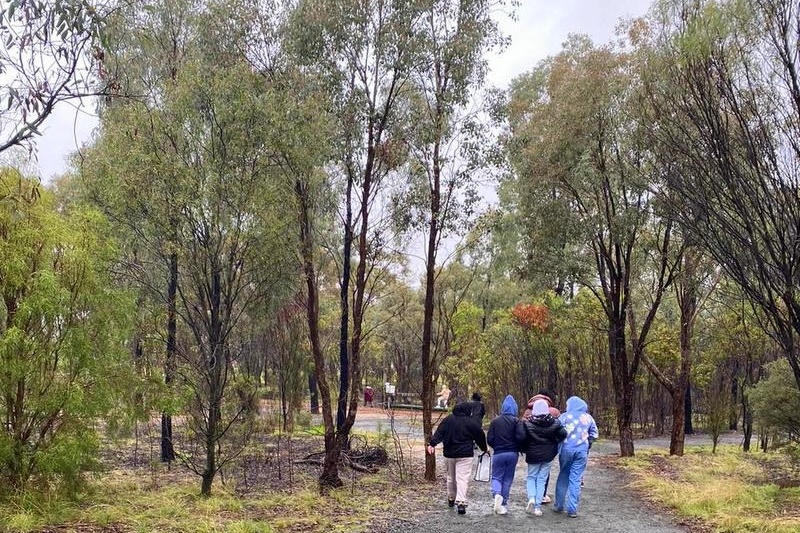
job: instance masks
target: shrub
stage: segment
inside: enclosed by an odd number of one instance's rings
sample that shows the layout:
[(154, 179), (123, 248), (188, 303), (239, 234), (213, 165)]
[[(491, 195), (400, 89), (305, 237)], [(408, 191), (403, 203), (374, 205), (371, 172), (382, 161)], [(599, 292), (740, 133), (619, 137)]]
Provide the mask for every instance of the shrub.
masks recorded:
[(767, 377), (762, 379), (754, 386), (748, 390), (747, 394), (753, 408), (754, 418), (759, 427), (766, 432), (776, 435), (780, 440), (792, 442), (800, 441), (800, 393), (790, 366), (787, 360), (781, 359), (766, 365)]

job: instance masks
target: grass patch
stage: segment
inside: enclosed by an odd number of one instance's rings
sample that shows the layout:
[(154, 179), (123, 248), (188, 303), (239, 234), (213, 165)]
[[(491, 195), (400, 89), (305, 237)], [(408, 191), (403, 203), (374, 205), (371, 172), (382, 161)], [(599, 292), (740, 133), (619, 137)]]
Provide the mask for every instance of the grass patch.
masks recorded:
[[(367, 474), (342, 466), (339, 473), (344, 486), (324, 496), (317, 494), (319, 466), (312, 462), (295, 460), (318, 456), (323, 447), (322, 439), (304, 434), (288, 435), (260, 434), (225, 472), (225, 486), (221, 475), (216, 478), (211, 498), (200, 497), (200, 478), (178, 465), (169, 468), (158, 460), (158, 431), (146, 433), (151, 442), (116, 440), (104, 449), (103, 462), (109, 469), (87, 481), (83, 491), (71, 499), (52, 493), (32, 491), (16, 496), (0, 490), (0, 533), (57, 533), (73, 531), (83, 533), (173, 533), (190, 531), (200, 533), (278, 533), (301, 531), (308, 533), (357, 533), (371, 531), (397, 513), (398, 501), (410, 508), (423, 508), (431, 499), (431, 485), (401, 479), (395, 464), (380, 466), (377, 474)], [(384, 433), (353, 433), (354, 450), (369, 450)]]
[(156, 486), (145, 477), (109, 475), (95, 483), (92, 492), (75, 501), (45, 502), (35, 501), (28, 496), (25, 501), (0, 504), (0, 531), (11, 533), (34, 533), (53, 528), (68, 531), (74, 528), (82, 532), (109, 531), (124, 533), (162, 532), (167, 533), (190, 531), (200, 533), (279, 533), (291, 531), (302, 531), (311, 533), (366, 532), (372, 520), (389, 512), (389, 505), (401, 487), (384, 472), (373, 475), (360, 477), (356, 486), (350, 484), (325, 496), (318, 495), (316, 477), (310, 476), (302, 482), (296, 480), (293, 490), (264, 492), (244, 497), (217, 483), (210, 498), (199, 497), (199, 481), (173, 481), (168, 485)]
[(658, 450), (637, 451), (637, 457), (620, 459), (619, 464), (634, 476), (633, 485), (643, 491), (649, 499), (673, 509), (681, 516), (706, 525), (710, 531), (725, 533), (797, 533), (800, 529), (800, 487), (782, 487), (775, 482), (780, 476), (782, 462), (776, 454), (762, 457), (758, 454), (746, 454), (734, 446), (719, 446), (716, 454), (712, 455), (709, 447), (690, 448), (683, 457), (671, 457)]

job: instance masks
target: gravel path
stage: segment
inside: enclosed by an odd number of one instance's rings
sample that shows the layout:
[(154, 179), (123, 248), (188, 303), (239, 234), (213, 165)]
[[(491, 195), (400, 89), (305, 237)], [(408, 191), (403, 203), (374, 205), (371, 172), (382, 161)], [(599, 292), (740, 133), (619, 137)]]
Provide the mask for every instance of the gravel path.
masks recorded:
[[(529, 533), (571, 532), (590, 533), (608, 532), (653, 533), (686, 533), (691, 528), (676, 523), (675, 519), (654, 509), (638, 498), (633, 489), (627, 486), (622, 473), (606, 465), (609, 461), (602, 459), (618, 455), (619, 448), (616, 442), (600, 441), (591, 449), (578, 518), (572, 518), (552, 511), (552, 505), (543, 506), (544, 515), (540, 517), (529, 516), (525, 511), (527, 500), (525, 492), (526, 464), (520, 459), (512, 489), (508, 514), (503, 516), (493, 515), (489, 483), (470, 482), (468, 494), (469, 504), (466, 515), (461, 516), (447, 506), (444, 476), (441, 471), (440, 489), (433, 511), (420, 513), (398, 511), (385, 530), (390, 533)], [(668, 439), (650, 439), (635, 442), (638, 449), (655, 446), (668, 448)], [(553, 462), (548, 493), (553, 496), (558, 469), (558, 459)], [(706, 437), (687, 437), (687, 446), (710, 443)], [(440, 469), (442, 461), (437, 460)]]

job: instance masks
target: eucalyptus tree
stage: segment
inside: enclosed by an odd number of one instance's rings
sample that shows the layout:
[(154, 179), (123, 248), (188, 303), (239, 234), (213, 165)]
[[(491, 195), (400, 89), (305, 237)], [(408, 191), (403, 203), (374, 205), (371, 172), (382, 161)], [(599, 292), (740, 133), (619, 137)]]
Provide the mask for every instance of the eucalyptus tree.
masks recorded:
[(745, 452), (750, 450), (756, 412), (756, 407), (749, 393), (750, 389), (766, 375), (767, 364), (781, 357), (782, 347), (763, 329), (763, 320), (747, 301), (736, 283), (728, 282), (736, 287), (737, 291), (727, 291), (734, 294), (726, 294), (725, 310), (718, 322), (721, 327), (713, 332), (713, 342), (721, 343), (721, 352), (727, 356), (727, 366), (732, 367), (729, 388), (732, 407), (728, 430), (732, 419), (735, 423), (741, 413), (743, 434), (742, 447)]
[[(330, 179), (337, 184), (342, 195), (340, 219), (343, 236), (341, 251), (340, 303), (339, 382), (335, 426), (324, 411), (327, 400), (321, 386), (325, 427), (326, 455), (320, 479), (320, 489), (342, 485), (338, 470), (340, 451), (347, 448), (359, 401), (362, 348), (365, 339), (364, 316), (374, 296), (375, 277), (388, 271), (378, 267), (387, 256), (386, 248), (391, 240), (385, 195), (388, 177), (396, 174), (405, 159), (401, 116), (399, 112), (401, 94), (407, 87), (417, 52), (414, 28), (421, 15), (416, 1), (407, 0), (370, 1), (342, 0), (335, 2), (298, 1), (294, 16), (293, 48), (304, 70), (318, 73), (325, 78), (334, 116), (339, 127), (332, 132), (335, 142), (326, 170)], [(325, 374), (324, 364), (315, 364), (319, 379)]]
[(423, 313), (418, 288), (409, 286), (400, 280), (395, 280), (396, 286), (380, 300), (376, 307), (377, 318), (383, 321), (376, 335), (381, 344), (382, 356), (376, 363), (374, 375), (396, 384), (397, 390), (418, 393), (422, 382), (420, 364), (418, 354)]
[[(143, 302), (154, 301), (155, 312), (159, 317), (164, 310), (163, 378), (169, 394), (175, 379), (178, 344), (178, 249), (172, 244), (178, 240), (179, 222), (176, 214), (181, 208), (177, 183), (165, 157), (158, 154), (150, 155), (151, 191), (158, 190), (159, 206), (164, 205), (163, 213), (154, 210), (148, 197), (135, 185), (129, 188), (97, 186), (93, 181), (104, 175), (113, 175), (116, 171), (108, 168), (102, 150), (122, 150), (128, 141), (108, 138), (97, 144), (96, 150), (102, 153), (77, 162), (83, 171), (84, 192), (116, 221), (127, 256), (132, 258), (136, 268), (127, 270), (127, 276), (136, 282), (142, 293)], [(101, 108), (108, 122), (115, 120), (114, 116), (131, 109), (128, 105), (133, 101), (140, 101), (144, 109), (157, 108), (175, 87), (191, 46), (192, 32), (191, 15), (202, 4), (194, 0), (174, 0), (160, 5), (157, 9), (146, 3), (125, 4), (106, 20), (106, 33), (111, 36), (104, 51), (107, 74), (117, 88), (117, 96), (104, 99)], [(160, 456), (162, 461), (171, 463), (175, 458), (171, 408), (165, 408), (161, 415), (161, 435)], [(129, 132), (132, 137), (155, 128), (153, 124), (146, 127), (135, 125)], [(134, 158), (123, 164), (135, 165), (135, 151), (130, 151)], [(151, 265), (155, 271), (146, 271), (141, 265)], [(166, 254), (163, 259), (155, 252), (161, 250)], [(166, 164), (156, 171), (155, 164)], [(163, 153), (168, 154), (171, 150), (164, 148)]]
[(642, 355), (642, 361), (657, 380), (668, 392), (672, 400), (672, 425), (670, 437), (670, 455), (683, 455), (687, 415), (691, 417), (691, 409), (687, 410), (687, 397), (689, 391), (692, 362), (695, 357), (693, 347), (695, 324), (707, 301), (719, 282), (720, 274), (716, 264), (712, 261), (697, 247), (688, 247), (682, 254), (675, 279), (674, 291), (679, 313), (679, 356), (674, 365), (659, 365), (645, 351)]
[(44, 483), (59, 481), (73, 489), (82, 472), (95, 467), (95, 455), (100, 445), (92, 420), (109, 414), (129, 380), (131, 367), (125, 348), (133, 302), (128, 295), (113, 288), (108, 268), (115, 255), (114, 243), (105, 220), (97, 210), (88, 209), (58, 210), (52, 192), (44, 188), (35, 180), (23, 177), (13, 169), (0, 169), (0, 195), (7, 200), (0, 202), (0, 320), (0, 418), (4, 425), (0, 437), (0, 478), (4, 487), (21, 492), (32, 478)]
[(43, 0), (4, 0), (0, 5), (0, 68), (4, 81), (0, 90), (0, 153), (12, 147), (22, 145), (40, 133), (40, 128), (59, 103), (114, 91), (114, 84), (106, 75), (103, 58), (105, 20), (115, 3), (109, 1), (67, 0), (55, 2)]
[(747, 391), (764, 376), (765, 364), (781, 357), (781, 347), (763, 328), (763, 319), (737, 284), (724, 276), (708, 302), (702, 318), (696, 325), (696, 351), (691, 376), (696, 386), (696, 400), (703, 412), (709, 414), (702, 421), (711, 434), (729, 430), (732, 420), (738, 421), (741, 416), (743, 424), (743, 449), (749, 452), (753, 428), (753, 406)]
[[(287, 268), (286, 225), (279, 217), (286, 198), (274, 159), (279, 150), (272, 133), (282, 115), (274, 110), (280, 101), (280, 88), (267, 83), (239, 53), (238, 33), (229, 31), (227, 17), (214, 6), (176, 0), (149, 12), (157, 19), (174, 23), (171, 30), (137, 42), (147, 44), (165, 35), (167, 45), (181, 44), (179, 55), (159, 41), (153, 49), (142, 47), (135, 56), (121, 55), (120, 62), (130, 61), (138, 73), (156, 80), (144, 98), (115, 101), (106, 111), (90, 172), (86, 173), (86, 188), (122, 223), (134, 229), (149, 253), (128, 257), (130, 270), (137, 280), (169, 301), (170, 295), (164, 293), (163, 277), (175, 266), (176, 312), (192, 341), (176, 348), (176, 380), (187, 393), (188, 429), (197, 440), (187, 443), (187, 452), (179, 457), (201, 478), (201, 493), (209, 496), (216, 473), (242, 450), (243, 441), (232, 442), (233, 433), (247, 427), (248, 419), (241, 416), (249, 405), (231, 385), (239, 379), (236, 364), (244, 315), (277, 299), (277, 284), (294, 271)], [(135, 17), (129, 20), (128, 31), (148, 36), (148, 26)], [(251, 387), (244, 394), (256, 394)]]
[(294, 416), (302, 404), (306, 387), (306, 372), (308, 365), (306, 322), (306, 304), (300, 297), (282, 307), (265, 334), (266, 355), (265, 362), (269, 372), (274, 375), (278, 391), (283, 431), (291, 431), (294, 423)]
[[(509, 150), (524, 219), (535, 225), (552, 209), (565, 215), (551, 222), (564, 225), (556, 241), (528, 242), (528, 246), (570, 247), (582, 263), (578, 279), (600, 302), (607, 319), (608, 353), (615, 396), (617, 424), (622, 456), (634, 454), (632, 427), (635, 381), (648, 335), (665, 290), (671, 281), (678, 255), (671, 250), (672, 222), (657, 215), (650, 187), (660, 173), (643, 141), (642, 129), (647, 127), (631, 104), (636, 78), (628, 55), (609, 46), (596, 48), (587, 38), (572, 36), (563, 51), (514, 81), (509, 107), (511, 128)], [(649, 272), (646, 289), (636, 293), (633, 281), (643, 272)]]
[(439, 363), (432, 370), (431, 381), (435, 383), (441, 378), (451, 386), (450, 401), (456, 402), (466, 400), (470, 385), (476, 384), (471, 379), (466, 367), (472, 366), (472, 359), (479, 351), (480, 319), (477, 327), (473, 328), (470, 320), (464, 320), (465, 316), (471, 315), (476, 307), (469, 300), (470, 291), (475, 280), (478, 269), (476, 265), (465, 265), (457, 261), (442, 267), (437, 279), (437, 289), (435, 295), (434, 322), (432, 329), (431, 359)]
[(766, 327), (782, 347), (800, 387), (800, 350), (796, 344), (800, 328), (800, 242), (797, 237), (800, 226), (800, 199), (798, 192), (800, 149), (800, 64), (797, 51), (800, 44), (800, 7), (793, 0), (767, 0), (675, 2), (660, 1), (651, 15), (651, 36), (644, 35), (643, 43), (651, 52), (645, 79), (653, 109), (654, 132), (675, 169), (666, 176), (675, 218), (695, 237), (763, 314)]
[[(436, 369), (440, 363), (432, 347), (433, 338), (437, 268), (442, 265), (439, 255), (443, 239), (466, 231), (478, 196), (479, 177), (489, 166), (486, 147), (493, 145), (484, 133), (490, 129), (483, 125), (477, 109), (472, 112), (468, 109), (486, 76), (486, 53), (503, 42), (492, 10), (504, 3), (491, 0), (429, 0), (418, 3), (421, 14), (414, 29), (417, 37), (418, 57), (410, 77), (410, 90), (407, 95), (409, 119), (407, 136), (410, 165), (410, 179), (408, 190), (401, 193), (411, 199), (406, 206), (411, 225), (425, 236), (425, 293), (421, 348), (422, 384), (420, 397), (423, 405), (423, 430), (426, 440), (433, 434), (432, 413)], [(425, 478), (431, 481), (435, 479), (435, 455), (426, 455)]]

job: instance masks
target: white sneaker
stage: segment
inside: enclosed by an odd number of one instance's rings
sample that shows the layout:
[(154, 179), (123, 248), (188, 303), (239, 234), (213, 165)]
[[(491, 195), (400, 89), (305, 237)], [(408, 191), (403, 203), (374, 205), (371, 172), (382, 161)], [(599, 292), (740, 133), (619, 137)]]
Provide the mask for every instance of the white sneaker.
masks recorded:
[(504, 505), (502, 505), (497, 513), (497, 514), (502, 515), (504, 515), (508, 513), (508, 510), (506, 506)]
[(498, 494), (494, 496), (494, 501), (493, 510), (495, 514), (501, 514), (500, 511), (502, 504), (503, 499), (502, 495)]
[(551, 498), (547, 495), (545, 494), (542, 499), (542, 504), (547, 504), (551, 503)]
[(529, 499), (529, 500), (526, 507), (526, 512), (530, 514), (531, 513), (533, 512), (535, 505), (535, 500), (533, 499)]
[(542, 516), (542, 510), (539, 508), (535, 508), (533, 511), (533, 515), (536, 516)]

